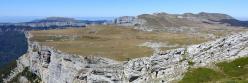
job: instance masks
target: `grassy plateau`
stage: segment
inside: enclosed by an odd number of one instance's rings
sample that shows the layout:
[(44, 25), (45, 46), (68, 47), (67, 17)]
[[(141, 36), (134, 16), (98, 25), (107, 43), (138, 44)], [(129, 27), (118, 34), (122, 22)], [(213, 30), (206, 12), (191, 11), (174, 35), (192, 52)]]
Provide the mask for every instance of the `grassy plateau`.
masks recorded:
[(76, 28), (57, 30), (35, 31), (30, 32), (34, 36), (29, 40), (39, 42), (43, 45), (45, 45), (53, 47), (64, 52), (81, 55), (84, 56), (101, 56), (121, 61), (124, 61), (131, 58), (143, 57), (152, 55), (153, 51), (153, 49), (139, 45), (149, 41), (152, 42), (158, 42), (165, 43), (168, 45), (177, 45), (174, 47), (164, 47), (160, 49), (166, 50), (185, 46), (194, 44), (198, 44), (207, 41), (203, 36), (199, 35), (194, 35), (186, 33), (180, 33), (158, 32), (146, 32), (137, 30), (132, 28), (133, 27), (128, 27), (112, 25), (108, 25), (104, 26), (90, 26), (85, 28), (81, 28), (75, 29)]

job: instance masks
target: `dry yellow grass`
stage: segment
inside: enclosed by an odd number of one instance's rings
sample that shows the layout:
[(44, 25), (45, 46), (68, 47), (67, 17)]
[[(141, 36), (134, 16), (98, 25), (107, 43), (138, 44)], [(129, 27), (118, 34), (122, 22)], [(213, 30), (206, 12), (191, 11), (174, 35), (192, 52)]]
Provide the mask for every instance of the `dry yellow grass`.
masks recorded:
[(184, 46), (201, 43), (206, 41), (208, 40), (199, 35), (194, 35), (186, 33), (179, 33), (157, 32), (145, 32), (136, 30), (129, 27), (117, 26), (111, 25), (107, 25), (109, 26), (91, 26), (86, 28), (74, 29), (51, 30), (43, 31), (33, 31), (30, 33), (34, 36), (29, 40), (40, 42), (41, 44), (51, 46), (64, 52), (81, 55), (84, 56), (100, 56), (109, 58), (121, 61), (128, 60), (128, 58), (134, 58), (148, 56), (152, 55), (153, 51), (151, 48), (138, 46), (139, 45), (148, 41), (153, 41), (166, 43), (169, 45), (179, 45), (176, 47), (168, 47), (161, 48), (165, 50)]

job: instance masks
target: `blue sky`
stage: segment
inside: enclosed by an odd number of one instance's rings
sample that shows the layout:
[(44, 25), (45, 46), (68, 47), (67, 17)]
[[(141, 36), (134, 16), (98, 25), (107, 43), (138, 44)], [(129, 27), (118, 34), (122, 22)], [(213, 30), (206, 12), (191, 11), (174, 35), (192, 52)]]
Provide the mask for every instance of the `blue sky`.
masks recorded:
[(242, 17), (247, 18), (248, 16), (248, 0), (1, 0), (0, 3), (0, 16), (56, 16), (79, 17), (110, 17), (115, 16), (132, 15), (137, 15), (145, 13), (163, 12), (172, 13), (183, 13), (188, 12), (197, 13), (202, 11), (207, 12), (225, 13), (231, 15), (235, 17)]

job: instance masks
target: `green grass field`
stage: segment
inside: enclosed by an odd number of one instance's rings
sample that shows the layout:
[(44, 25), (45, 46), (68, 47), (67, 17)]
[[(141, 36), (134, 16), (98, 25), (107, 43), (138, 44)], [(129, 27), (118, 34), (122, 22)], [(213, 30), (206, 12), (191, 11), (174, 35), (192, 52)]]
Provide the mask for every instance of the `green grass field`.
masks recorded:
[(217, 80), (222, 78), (223, 76), (222, 74), (211, 69), (205, 68), (199, 68), (195, 69), (191, 69), (187, 72), (182, 80), (183, 81), (178, 82), (181, 83), (201, 83), (211, 81), (217, 81)]
[(248, 83), (248, 57), (244, 57), (246, 58), (240, 58), (230, 62), (222, 62), (217, 64), (217, 67), (221, 70), (217, 71), (213, 70), (214, 69), (202, 68), (191, 69), (185, 74), (184, 78), (178, 83)]

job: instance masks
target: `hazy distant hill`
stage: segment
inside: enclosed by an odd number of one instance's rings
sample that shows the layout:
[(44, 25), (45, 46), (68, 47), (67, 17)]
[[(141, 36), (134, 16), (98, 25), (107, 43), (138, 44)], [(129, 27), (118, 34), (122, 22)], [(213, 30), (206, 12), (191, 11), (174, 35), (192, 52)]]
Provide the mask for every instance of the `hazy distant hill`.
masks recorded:
[[(30, 22), (34, 20), (37, 20), (42, 19), (47, 17), (39, 16), (0, 16), (0, 23), (17, 23), (26, 22)], [(75, 18), (77, 20), (88, 20), (92, 21), (101, 20), (112, 20), (116, 17), (69, 17), (71, 18)]]
[(0, 16), (0, 23), (16, 23), (25, 22), (29, 22), (36, 19), (41, 19), (45, 17), (35, 16)]
[(149, 31), (153, 30), (158, 31), (168, 31), (173, 30), (177, 28), (179, 29), (192, 28), (196, 29), (216, 27), (248, 27), (248, 22), (246, 21), (242, 21), (238, 20), (231, 16), (224, 14), (216, 13), (212, 13), (200, 12), (202, 13), (195, 14), (191, 13), (179, 14), (158, 13), (150, 14), (144, 14), (136, 16), (126, 16), (118, 18), (115, 21), (116, 24), (136, 26), (137, 29), (145, 30)]

